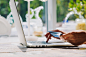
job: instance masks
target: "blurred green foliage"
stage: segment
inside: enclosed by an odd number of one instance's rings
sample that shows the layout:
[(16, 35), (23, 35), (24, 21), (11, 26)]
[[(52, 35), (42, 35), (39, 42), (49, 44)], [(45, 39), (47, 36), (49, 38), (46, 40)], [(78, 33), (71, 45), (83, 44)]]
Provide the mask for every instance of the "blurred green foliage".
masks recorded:
[[(34, 9), (40, 6), (43, 6), (43, 2), (42, 2), (38, 0), (35, 0), (30, 2), (30, 6), (33, 10)], [(39, 15), (41, 18), (42, 19), (43, 14), (43, 10), (41, 10), (39, 14)], [(35, 18), (35, 16), (32, 17)]]
[(9, 0), (0, 0), (0, 15), (3, 15), (5, 18), (7, 15), (10, 11), (9, 4)]
[(68, 12), (68, 4), (69, 0), (57, 0), (57, 22), (63, 21), (63, 20)]
[[(66, 16), (70, 11), (68, 11), (69, 2), (70, 0), (57, 0), (57, 22), (60, 22), (64, 20)], [(72, 15), (67, 19), (70, 20), (75, 20), (77, 18), (73, 15)], [(75, 1), (76, 0), (74, 0), (74, 1)], [(71, 1), (71, 2), (72, 2), (73, 1)]]
[[(17, 9), (18, 7), (18, 12), (19, 12), (21, 16), (23, 21), (26, 21), (25, 14), (27, 14), (28, 9), (27, 6), (28, 8), (28, 3), (26, 1), (22, 0), (15, 0), (19, 2)], [(9, 1), (11, 0), (0, 0), (0, 15), (4, 16), (6, 19), (7, 16), (10, 12), (11, 11), (9, 5)], [(38, 0), (33, 0), (35, 1), (31, 1), (30, 4), (30, 8), (34, 9), (40, 6), (43, 6), (43, 2), (42, 2)], [(43, 11), (44, 10), (41, 10), (39, 14), (39, 15), (42, 19)], [(33, 18), (35, 18), (34, 16)], [(31, 15), (31, 12), (30, 13)]]
[[(75, 0), (70, 0), (69, 4), (69, 8), (72, 8), (71, 12), (72, 10), (73, 12), (73, 8), (76, 8), (77, 12), (81, 12), (81, 16), (82, 14), (83, 16), (86, 20), (86, 0), (79, 0), (73, 1)], [(78, 18), (79, 18), (76, 14), (74, 15)]]
[[(66, 16), (66, 15), (69, 11), (68, 12), (68, 7), (69, 3), (68, 5), (69, 1), (71, 1), (72, 4), (75, 0), (61, 0), (57, 0), (57, 22), (63, 21), (63, 20)], [(4, 16), (6, 19), (7, 16), (10, 12), (11, 11), (9, 5), (9, 0), (0, 0), (0, 15)], [(28, 8), (27, 4), (28, 4), (26, 1), (22, 0), (15, 0), (19, 2), (18, 7), (17, 7), (20, 14), (24, 22), (25, 20), (26, 22), (25, 14), (26, 14), (28, 10), (27, 6)], [(30, 2), (30, 6), (33, 10), (34, 9), (39, 6), (43, 6), (44, 4), (42, 3), (45, 3), (38, 0), (35, 0)], [(45, 9), (40, 11), (39, 15), (41, 18), (41, 19), (45, 17), (43, 16), (44, 14)], [(74, 19), (76, 17), (72, 16), (74, 17), (70, 17), (69, 19)], [(35, 18), (35, 17), (36, 16), (32, 17)], [(85, 3), (85, 2), (84, 1), (84, 3)], [(71, 7), (72, 7), (72, 6), (71, 5)], [(45, 8), (45, 7), (44, 6), (44, 8)], [(85, 8), (86, 10), (86, 7)], [(30, 13), (31, 15), (31, 12)]]

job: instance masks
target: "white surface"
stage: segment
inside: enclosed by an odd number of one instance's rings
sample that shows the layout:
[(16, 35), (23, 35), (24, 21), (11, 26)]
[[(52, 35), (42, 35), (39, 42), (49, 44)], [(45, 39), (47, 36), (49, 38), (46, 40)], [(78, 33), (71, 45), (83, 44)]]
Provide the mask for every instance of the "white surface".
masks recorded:
[(10, 35), (11, 31), (11, 29), (10, 25), (6, 19), (4, 17), (0, 16), (0, 35)]
[(18, 36), (20, 39), (20, 43), (23, 43), (24, 46), (28, 46), (27, 45), (25, 37), (22, 26), (19, 16), (18, 11), (17, 13), (17, 8), (15, 2), (15, 0), (10, 0), (10, 6), (13, 16), (16, 28), (18, 32)]

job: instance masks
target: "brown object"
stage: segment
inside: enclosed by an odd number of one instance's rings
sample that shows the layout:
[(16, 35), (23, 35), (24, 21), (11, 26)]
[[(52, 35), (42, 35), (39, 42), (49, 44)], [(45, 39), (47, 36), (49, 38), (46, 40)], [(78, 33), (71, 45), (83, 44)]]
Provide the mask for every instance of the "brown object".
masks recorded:
[(34, 35), (37, 36), (42, 36), (43, 32), (41, 31), (34, 31)]
[[(66, 33), (59, 30), (53, 30), (56, 32), (62, 32), (64, 34), (60, 36), (60, 39), (64, 39), (63, 40), (68, 42), (76, 46), (80, 45), (84, 43), (86, 43), (86, 31), (82, 30), (76, 30), (72, 32)], [(50, 40), (52, 36), (49, 32), (45, 35), (47, 39), (46, 43), (47, 42), (49, 41), (49, 38)], [(58, 38), (57, 37), (57, 39), (58, 39)]]
[(86, 41), (83, 43), (86, 44)]
[[(46, 42), (50, 41), (48, 40), (51, 39), (51, 37), (53, 37), (49, 32), (44, 36), (48, 39), (47, 40)], [(65, 32), (58, 30), (53, 30), (53, 32), (61, 32), (63, 34), (67, 34)], [(55, 37), (53, 38), (60, 39), (56, 37)]]

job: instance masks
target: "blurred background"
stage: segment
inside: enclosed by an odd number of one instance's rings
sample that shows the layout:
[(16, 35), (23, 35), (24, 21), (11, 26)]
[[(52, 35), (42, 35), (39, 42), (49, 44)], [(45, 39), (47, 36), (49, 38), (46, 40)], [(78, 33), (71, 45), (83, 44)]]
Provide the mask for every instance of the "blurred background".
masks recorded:
[[(69, 11), (68, 10), (68, 4), (70, 0), (57, 0), (57, 8), (56, 6), (57, 10), (57, 22), (62, 22), (64, 19), (66, 15)], [(30, 4), (30, 8), (34, 9), (40, 6), (43, 6), (44, 8), (44, 9), (40, 11), (39, 15), (43, 22), (45, 22), (45, 2), (43, 2), (39, 0), (33, 0), (35, 1), (31, 1)], [(0, 15), (6, 18), (7, 16), (11, 11), (9, 5), (9, 0), (0, 0)], [(23, 22), (27, 21), (26, 20), (25, 15), (28, 11), (26, 10), (28, 10), (27, 5), (28, 3), (26, 1), (22, 0), (15, 0), (19, 2), (18, 7), (17, 5), (18, 9), (18, 10), (22, 18)], [(72, 20), (76, 18), (71, 16), (70, 15), (69, 20), (73, 19)], [(35, 16), (32, 17), (35, 18)], [(30, 14), (31, 14), (31, 13), (30, 12)]]
[[(57, 21), (56, 27), (62, 27), (63, 22), (64, 23), (65, 18), (68, 17), (66, 22), (71, 21), (76, 21), (74, 20), (78, 17), (74, 14), (69, 13), (71, 14), (67, 14), (72, 11), (74, 10), (70, 10), (68, 10), (72, 8), (73, 9), (75, 7), (77, 11), (80, 11), (81, 13), (81, 6), (79, 6), (83, 4), (82, 3), (81, 4), (82, 0), (56, 0), (56, 18), (57, 16), (56, 23)], [(39, 20), (40, 18), (42, 22), (41, 23), (43, 22), (44, 31), (46, 31), (45, 24), (46, 26), (46, 19), (45, 21), (46, 17), (45, 14), (46, 16), (46, 11), (45, 13), (46, 9), (46, 4), (47, 0), (46, 1), (42, 0), (32, 0), (34, 1), (31, 0), (30, 3), (30, 8), (34, 10), (31, 11), (30, 9), (30, 15), (33, 14), (34, 11), (34, 15), (30, 18), (32, 19), (36, 19), (38, 17), (35, 15), (36, 13), (35, 9), (41, 6), (43, 6), (43, 7), (39, 12), (39, 18), (40, 16)], [(8, 21), (11, 25), (12, 30), (11, 28), (11, 30), (15, 32), (15, 30), (13, 27), (16, 26), (12, 23), (14, 23), (13, 16), (9, 14), (11, 14), (11, 11), (9, 5), (9, 1), (11, 0), (0, 0), (0, 15), (4, 17), (4, 18), (8, 20)], [(26, 14), (28, 14), (28, 2), (24, 0), (16, 0), (18, 3), (17, 8), (20, 15), (21, 19), (23, 23), (23, 27), (25, 27), (25, 31), (27, 27), (25, 21), (26, 23), (27, 19), (26, 16), (27, 18)], [(70, 27), (68, 26), (70, 25), (71, 25), (71, 27), (75, 25), (76, 24), (72, 22), (74, 25), (73, 25), (69, 24), (69, 25), (67, 23), (67, 25), (63, 25), (64, 26), (66, 26), (66, 28)], [(34, 29), (37, 30), (37, 29), (38, 28)], [(15, 34), (17, 33), (13, 33)], [(32, 26), (31, 27), (32, 29)]]

